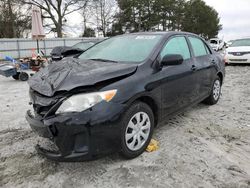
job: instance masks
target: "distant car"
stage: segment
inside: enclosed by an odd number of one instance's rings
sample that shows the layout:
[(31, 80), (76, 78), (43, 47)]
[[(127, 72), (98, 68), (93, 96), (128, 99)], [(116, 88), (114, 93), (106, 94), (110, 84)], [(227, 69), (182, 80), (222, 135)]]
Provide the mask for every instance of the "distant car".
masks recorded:
[(140, 33), (125, 34), (107, 39), (93, 46), (76, 58), (65, 58), (59, 63), (51, 64), (38, 72), (29, 79), (30, 95), (34, 110), (28, 111), (26, 117), (32, 129), (42, 136), (53, 140), (56, 147), (52, 150), (42, 146), (36, 146), (38, 152), (50, 159), (61, 161), (77, 161), (95, 158), (118, 150), (125, 158), (134, 158), (144, 152), (150, 141), (155, 127), (161, 122), (165, 122), (171, 115), (179, 113), (186, 108), (203, 101), (211, 105), (216, 104), (220, 98), (222, 85), (225, 73), (223, 57), (213, 51), (202, 38), (194, 34), (181, 32), (144, 32)]
[(224, 59), (226, 64), (234, 64), (232, 63), (239, 64), (243, 64), (250, 63), (250, 38), (244, 38), (246, 39), (242, 39), (234, 40), (232, 44), (226, 49), (225, 53), (225, 57)]
[(225, 45), (226, 48), (230, 47), (233, 42), (233, 40), (229, 40), (231, 41), (226, 42), (226, 47)]
[(75, 56), (80, 54), (98, 42), (100, 41), (98, 40), (90, 40), (86, 41), (80, 42), (76, 44), (71, 47), (67, 46), (58, 46), (52, 49), (51, 53), (51, 57), (52, 61), (58, 61), (64, 58), (65, 57), (70, 57)]
[(209, 43), (213, 50), (217, 51), (222, 50), (225, 44), (224, 41), (218, 38), (213, 38), (209, 40)]

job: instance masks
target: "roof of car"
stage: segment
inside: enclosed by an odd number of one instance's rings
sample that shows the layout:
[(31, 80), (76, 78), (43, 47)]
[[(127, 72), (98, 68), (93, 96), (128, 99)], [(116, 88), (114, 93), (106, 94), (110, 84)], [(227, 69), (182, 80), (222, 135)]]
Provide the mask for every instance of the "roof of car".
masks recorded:
[(249, 40), (250, 38), (250, 37), (244, 37), (246, 38), (242, 38), (231, 40), (230, 41), (245, 40)]
[(83, 43), (86, 43), (91, 42), (95, 43), (100, 41), (100, 39), (89, 39), (82, 41), (75, 44)]
[(163, 35), (168, 36), (172, 35), (185, 34), (199, 36), (197, 35), (196, 34), (182, 31), (153, 31), (155, 32), (149, 31), (145, 31), (147, 32), (142, 32), (130, 33), (124, 34), (127, 35)]

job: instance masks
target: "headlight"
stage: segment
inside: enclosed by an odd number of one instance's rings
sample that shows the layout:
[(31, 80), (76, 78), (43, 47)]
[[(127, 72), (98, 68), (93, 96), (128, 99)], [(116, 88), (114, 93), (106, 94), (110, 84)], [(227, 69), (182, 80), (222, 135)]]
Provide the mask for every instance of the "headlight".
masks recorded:
[(85, 94), (80, 94), (74, 95), (65, 100), (61, 105), (56, 112), (56, 114), (58, 114), (68, 112), (80, 112), (90, 108), (100, 102), (103, 101), (109, 102), (116, 94), (117, 90), (108, 90), (110, 91), (98, 92), (91, 93)]

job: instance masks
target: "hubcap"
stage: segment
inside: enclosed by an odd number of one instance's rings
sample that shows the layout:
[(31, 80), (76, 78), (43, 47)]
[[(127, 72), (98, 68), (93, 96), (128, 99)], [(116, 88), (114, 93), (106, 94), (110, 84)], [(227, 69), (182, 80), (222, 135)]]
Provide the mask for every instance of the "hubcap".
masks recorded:
[(126, 145), (130, 150), (135, 151), (140, 149), (143, 147), (149, 136), (151, 125), (151, 123), (148, 115), (144, 112), (138, 112), (131, 118), (127, 126), (126, 131), (125, 137)]
[(217, 80), (214, 82), (213, 91), (213, 96), (216, 101), (217, 101), (220, 95), (221, 85), (220, 86), (220, 82), (221, 81)]

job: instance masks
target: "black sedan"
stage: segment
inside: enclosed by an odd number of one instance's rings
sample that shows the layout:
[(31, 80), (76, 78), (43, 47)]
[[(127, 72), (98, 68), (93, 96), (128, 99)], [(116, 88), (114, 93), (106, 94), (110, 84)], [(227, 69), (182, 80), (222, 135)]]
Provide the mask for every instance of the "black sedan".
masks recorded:
[(213, 51), (202, 38), (194, 34), (182, 32), (146, 32), (142, 33), (125, 34), (108, 39), (97, 44), (83, 53), (77, 58), (66, 58), (57, 64), (52, 64), (37, 73), (29, 80), (31, 101), (35, 112), (28, 111), (26, 117), (32, 129), (42, 136), (51, 139), (58, 148), (53, 150), (38, 146), (36, 147), (39, 153), (52, 160), (65, 161), (78, 161), (95, 158), (105, 154), (117, 151), (127, 158), (134, 158), (144, 152), (150, 141), (155, 127), (171, 116), (180, 112), (192, 105), (202, 102), (211, 105), (216, 104), (220, 98), (221, 88), (225, 74), (225, 69), (221, 56)]
[(71, 57), (76, 56), (82, 53), (92, 46), (96, 44), (100, 40), (87, 40), (78, 43), (72, 46), (58, 46), (52, 49), (51, 53), (51, 60), (54, 61), (58, 61), (65, 57)]

